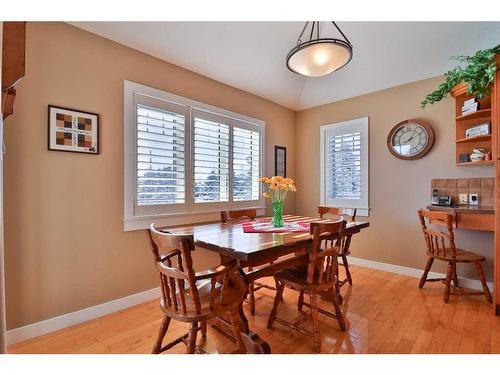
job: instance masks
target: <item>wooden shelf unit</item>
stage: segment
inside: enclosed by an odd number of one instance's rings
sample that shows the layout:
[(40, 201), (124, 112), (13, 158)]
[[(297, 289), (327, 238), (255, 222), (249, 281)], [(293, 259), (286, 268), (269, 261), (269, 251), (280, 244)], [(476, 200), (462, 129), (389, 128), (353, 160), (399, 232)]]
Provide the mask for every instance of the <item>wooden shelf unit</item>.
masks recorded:
[[(476, 166), (493, 165), (496, 158), (496, 144), (493, 140), (492, 133), (493, 129), (492, 124), (492, 104), (491, 95), (478, 100), (480, 109), (475, 112), (464, 115), (462, 115), (462, 107), (465, 101), (474, 97), (467, 94), (467, 86), (464, 84), (459, 84), (451, 92), (455, 99), (456, 121), (455, 120), (456, 130), (456, 166)], [(459, 162), (459, 154), (471, 154), (476, 148), (481, 148), (491, 152), (491, 160), (475, 162)], [(470, 138), (466, 138), (465, 133), (467, 129), (485, 123), (490, 123), (490, 134)]]
[[(494, 284), (493, 293), (493, 310), (496, 315), (500, 315), (500, 213), (500, 171), (500, 155), (498, 151), (500, 147), (500, 135), (498, 130), (500, 125), (500, 53), (495, 56), (496, 62), (496, 69), (494, 81), (490, 91), (492, 96), (480, 100), (479, 108), (481, 109), (473, 114), (462, 116), (461, 109), (463, 102), (471, 97), (466, 95), (467, 87), (465, 84), (460, 84), (454, 87), (451, 93), (456, 100), (456, 158), (458, 166), (458, 155), (469, 146), (471, 150), (478, 147), (482, 148), (489, 147), (492, 153), (492, 161), (488, 161), (489, 165), (494, 165), (494, 210), (495, 214), (494, 227), (494, 252), (493, 257), (494, 261), (493, 280)], [(483, 139), (477, 138), (470, 142), (464, 142), (465, 134), (465, 129), (467, 125), (472, 126), (480, 120), (489, 120), (491, 133), (491, 137)], [(466, 163), (465, 165), (472, 165), (472, 163)], [(481, 164), (474, 163), (474, 165), (485, 165)]]
[(19, 80), (23, 78), (25, 74), (25, 53), (26, 31), (26, 22), (3, 22), (2, 27), (2, 31), (3, 37), (0, 41), (2, 44), (2, 60), (1, 69), (2, 67), (1, 98), (2, 114), (4, 120), (13, 113), (14, 103), (16, 92), (15, 86)]

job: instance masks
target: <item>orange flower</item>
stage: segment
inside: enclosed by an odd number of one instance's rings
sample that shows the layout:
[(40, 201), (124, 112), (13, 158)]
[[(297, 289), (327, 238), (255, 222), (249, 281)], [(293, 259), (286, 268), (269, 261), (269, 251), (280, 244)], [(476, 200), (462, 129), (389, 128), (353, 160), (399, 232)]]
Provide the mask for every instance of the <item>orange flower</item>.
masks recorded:
[[(259, 182), (269, 185), (269, 189), (276, 191), (279, 190), (296, 192), (297, 190), (295, 185), (295, 181), (291, 178), (285, 178), (281, 176), (274, 176), (270, 178), (266, 177), (262, 177), (258, 178)], [(267, 191), (262, 194), (266, 198), (272, 198), (274, 193)], [(283, 200), (286, 194), (279, 194), (283, 196)]]
[(284, 178), (281, 176), (273, 176), (271, 179), (272, 182), (276, 182), (280, 184), (284, 182)]
[(270, 184), (269, 188), (270, 186), (270, 189), (277, 190), (279, 189), (279, 183), (275, 181), (271, 180)]

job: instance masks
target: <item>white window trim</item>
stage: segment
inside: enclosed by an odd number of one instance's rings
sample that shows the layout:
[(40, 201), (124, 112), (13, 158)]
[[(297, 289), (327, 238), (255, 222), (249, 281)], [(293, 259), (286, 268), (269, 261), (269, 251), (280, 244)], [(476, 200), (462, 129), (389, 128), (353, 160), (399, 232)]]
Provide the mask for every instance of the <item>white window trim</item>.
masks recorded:
[(345, 208), (357, 208), (357, 216), (369, 217), (369, 205), (369, 117), (361, 117), (363, 118), (358, 118), (320, 126), (320, 201), (322, 206), (328, 206), (327, 192), (326, 189), (326, 166), (325, 153), (326, 149), (325, 144), (327, 131), (335, 127), (335, 128), (340, 127), (348, 129), (354, 125), (359, 125), (361, 122), (362, 132), (362, 156), (361, 161), (362, 169), (362, 198), (360, 203), (356, 204), (346, 204), (345, 201), (339, 201), (333, 205), (330, 202), (330, 206)]
[(265, 213), (264, 198), (260, 197), (257, 205), (252, 201), (232, 203), (215, 203), (196, 204), (198, 208), (195, 212), (193, 199), (191, 192), (192, 178), (191, 160), (192, 146), (190, 141), (186, 162), (191, 166), (186, 172), (186, 203), (189, 211), (164, 214), (138, 215), (135, 210), (136, 194), (135, 170), (136, 166), (136, 118), (134, 100), (135, 93), (179, 105), (189, 107), (185, 123), (186, 132), (190, 140), (192, 110), (198, 110), (226, 117), (238, 123), (239, 127), (247, 125), (251, 128), (255, 128), (255, 125), (259, 126), (261, 132), (260, 153), (261, 157), (260, 174), (263, 175), (265, 158), (264, 152), (265, 146), (265, 122), (261, 120), (213, 106), (137, 83), (125, 80), (124, 85), (124, 220), (124, 231), (147, 229), (152, 222), (159, 226), (180, 225), (213, 221), (219, 220), (221, 208), (227, 209), (250, 208), (257, 208), (259, 216)]

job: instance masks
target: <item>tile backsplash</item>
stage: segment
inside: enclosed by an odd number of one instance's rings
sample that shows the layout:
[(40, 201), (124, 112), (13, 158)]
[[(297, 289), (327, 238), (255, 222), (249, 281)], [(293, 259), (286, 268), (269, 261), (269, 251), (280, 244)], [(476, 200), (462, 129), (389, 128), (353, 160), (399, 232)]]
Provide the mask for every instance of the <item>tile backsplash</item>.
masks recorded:
[[(460, 178), (456, 179), (431, 179), (431, 189), (436, 189), (438, 190), (439, 196), (451, 196), (452, 200), (452, 204), (459, 204), (459, 194), (471, 194), (475, 193), (479, 194), (479, 205), (484, 206), (494, 206), (494, 178)], [(432, 190), (431, 191), (432, 196)]]

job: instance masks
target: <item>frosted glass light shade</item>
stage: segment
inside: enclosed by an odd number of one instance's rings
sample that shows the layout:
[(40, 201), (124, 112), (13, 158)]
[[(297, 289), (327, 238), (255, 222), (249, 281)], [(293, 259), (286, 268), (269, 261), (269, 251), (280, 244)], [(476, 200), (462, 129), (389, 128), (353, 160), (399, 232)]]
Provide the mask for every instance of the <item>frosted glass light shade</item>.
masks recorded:
[(305, 76), (314, 77), (324, 76), (339, 69), (348, 63), (352, 57), (352, 47), (346, 43), (335, 39), (326, 39), (324, 40), (317, 40), (312, 43), (306, 43), (299, 45), (290, 51), (287, 57), (286, 63), (288, 68), (292, 71)]

